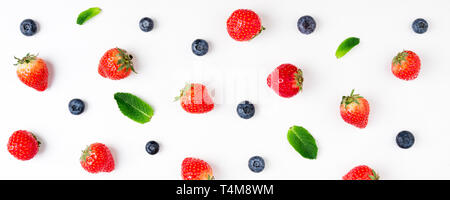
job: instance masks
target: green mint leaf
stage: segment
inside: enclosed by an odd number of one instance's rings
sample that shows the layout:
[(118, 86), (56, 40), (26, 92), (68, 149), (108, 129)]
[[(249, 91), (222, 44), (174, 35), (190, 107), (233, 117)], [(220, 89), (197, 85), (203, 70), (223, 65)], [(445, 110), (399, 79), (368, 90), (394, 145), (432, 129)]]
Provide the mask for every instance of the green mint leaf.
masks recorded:
[(359, 44), (360, 43), (360, 39), (355, 37), (349, 37), (341, 43), (336, 51), (336, 54), (335, 54), (338, 59), (342, 57), (355, 46)]
[(302, 156), (305, 158), (310, 159), (316, 159), (317, 155), (318, 148), (317, 148), (315, 140), (311, 134), (304, 128), (299, 126), (294, 126), (289, 129), (287, 136), (287, 138), (292, 147)]
[(94, 8), (90, 8), (84, 11), (79, 14), (77, 20), (77, 24), (81, 25), (85, 23), (88, 20), (99, 14), (101, 11), (101, 9), (97, 7), (92, 7)]
[(121, 112), (126, 116), (131, 119), (139, 123), (143, 124), (149, 122), (153, 115), (153, 110), (151, 106), (139, 98), (132, 94), (128, 93), (115, 93), (114, 95), (114, 99), (115, 99)]

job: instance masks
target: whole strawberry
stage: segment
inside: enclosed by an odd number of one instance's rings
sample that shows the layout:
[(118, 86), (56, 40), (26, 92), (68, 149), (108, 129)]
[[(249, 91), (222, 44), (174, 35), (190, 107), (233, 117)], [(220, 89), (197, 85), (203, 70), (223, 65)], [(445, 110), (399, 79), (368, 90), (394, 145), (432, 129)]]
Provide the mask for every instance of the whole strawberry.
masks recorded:
[(350, 95), (351, 96), (343, 96), (342, 99), (340, 106), (340, 114), (344, 121), (359, 128), (364, 128), (367, 126), (370, 109), (368, 101), (364, 98), (358, 94), (354, 94), (354, 90), (353, 89)]
[(182, 89), (181, 92), (180, 96), (176, 97), (174, 101), (180, 100), (181, 107), (187, 112), (196, 114), (205, 113), (211, 111), (214, 107), (214, 103), (209, 95), (209, 94), (205, 86), (201, 84), (196, 83), (192, 83), (190, 84), (186, 84), (185, 88)]
[(113, 171), (115, 167), (114, 160), (110, 151), (107, 146), (101, 143), (96, 143), (89, 145), (83, 152), (82, 150), (82, 155), (80, 159), (81, 166), (87, 171), (91, 173), (108, 172), (109, 172)]
[(214, 178), (213, 174), (212, 169), (208, 163), (200, 159), (188, 157), (183, 160), (182, 165), (181, 173), (183, 181), (184, 180), (213, 180)]
[(291, 64), (282, 64), (275, 69), (267, 78), (267, 85), (275, 91), (279, 96), (287, 98), (291, 97), (295, 95), (302, 90), (303, 82), (303, 75), (302, 71), (295, 66)]
[(378, 180), (379, 178), (378, 174), (372, 169), (369, 167), (365, 165), (360, 165), (362, 166), (358, 166), (349, 171), (346, 175), (341, 178), (344, 180)]
[(47, 89), (48, 83), (48, 69), (46, 64), (43, 59), (37, 57), (37, 55), (29, 54), (29, 53), (24, 57), (20, 59), (15, 57), (14, 57), (18, 62), (14, 65), (17, 66), (17, 75), (21, 82), (32, 88), (36, 89), (38, 91), (43, 91)]
[(132, 55), (128, 54), (125, 50), (118, 48), (114, 48), (107, 51), (102, 57), (99, 64), (98, 72), (102, 77), (107, 78), (114, 80), (119, 80), (127, 77), (130, 75), (131, 71), (135, 72), (134, 67), (133, 69)]
[(227, 21), (227, 30), (229, 34), (234, 40), (239, 41), (248, 41), (252, 39), (260, 33), (265, 29), (261, 24), (259, 16), (254, 12), (250, 10), (246, 9), (238, 9), (233, 12)]
[(393, 58), (392, 62), (392, 66), (391, 68), (394, 75), (399, 78), (405, 80), (412, 80), (418, 77), (420, 70), (421, 62), (419, 57), (414, 52), (410, 51), (404, 51), (399, 53)]
[(16, 158), (23, 161), (32, 159), (38, 152), (40, 143), (37, 139), (36, 136), (29, 132), (24, 130), (18, 130), (11, 135), (8, 142), (7, 146), (8, 152)]

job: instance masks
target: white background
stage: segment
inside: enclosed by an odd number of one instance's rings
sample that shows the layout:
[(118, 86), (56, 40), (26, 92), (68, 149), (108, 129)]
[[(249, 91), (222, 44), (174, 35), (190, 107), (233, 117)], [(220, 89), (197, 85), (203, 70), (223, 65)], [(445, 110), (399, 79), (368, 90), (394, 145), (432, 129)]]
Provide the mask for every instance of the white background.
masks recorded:
[[(271, 1), (241, 0), (215, 1), (208, 0), (172, 1), (103, 0), (99, 1), (16, 0), (2, 3), (0, 10), (0, 87), (2, 94), (0, 101), (0, 179), (180, 179), (180, 164), (185, 157), (191, 156), (203, 159), (212, 165), (216, 179), (339, 179), (355, 165), (366, 164), (375, 169), (383, 179), (449, 179), (450, 156), (449, 75), (450, 2), (445, 0), (426, 1), (420, 0), (384, 1), (339, 0), (320, 1), (290, 0)], [(48, 62), (50, 69), (50, 87), (44, 92), (38, 92), (22, 84), (16, 76), (13, 56), (22, 56), (29, 52), (36, 53)], [(212, 112), (201, 115), (186, 114), (173, 99), (186, 82), (202, 82), (215, 93), (216, 108)], [(266, 76), (281, 63), (293, 63), (304, 71), (304, 91), (293, 98), (283, 99), (266, 86)], [(235, 42), (226, 33), (226, 20), (233, 11), (240, 8), (248, 8), (258, 13), (266, 30), (251, 42)], [(123, 80), (117, 81), (102, 78), (97, 72), (98, 62), (105, 51), (114, 47), (124, 48), (134, 55), (136, 73)], [(112, 173), (89, 174), (80, 167), (79, 158), (86, 145), (99, 141), (110, 147), (116, 162), (116, 168)], [(345, 123), (339, 115), (339, 103), (343, 95), (348, 95), (353, 88), (370, 102), (371, 112), (367, 128), (359, 129)], [(123, 116), (118, 109), (113, 97), (114, 92), (131, 92), (154, 106), (155, 114), (151, 122), (141, 125)], [(44, 143), (35, 158), (25, 162), (16, 160), (7, 152), (6, 143), (11, 133), (21, 129), (33, 131)], [(390, 70), (391, 59), (403, 49), (415, 51), (422, 59), (422, 68), (418, 79), (408, 82), (395, 78)], [(291, 125), (304, 126), (315, 138), (319, 148), (317, 160), (305, 160), (290, 146), (285, 136)], [(340, 42), (350, 36), (361, 37), (361, 43), (340, 60), (333, 55)], [(297, 19), (304, 15), (314, 16), (318, 28), (310, 35), (302, 35), (296, 27)], [(256, 114), (250, 121), (239, 118), (235, 110), (241, 100), (249, 100), (256, 104)], [(396, 146), (395, 137), (400, 130), (409, 130), (416, 136), (416, 142), (412, 148), (405, 150)], [(39, 23), (39, 31), (35, 36), (25, 37), (20, 33), (19, 24), (25, 18), (31, 18)], [(97, 16), (81, 26), (75, 23), (77, 15), (82, 11), (96, 5), (104, 10)], [(198, 38), (208, 40), (210, 47), (209, 53), (201, 58), (191, 52), (191, 43)], [(246, 164), (253, 155), (261, 155), (266, 161), (266, 169), (260, 174), (251, 172)], [(87, 105), (85, 112), (79, 116), (70, 115), (67, 105), (72, 98), (82, 98)], [(412, 32), (411, 23), (420, 16), (429, 22), (429, 31), (421, 35)], [(144, 34), (138, 27), (139, 19), (148, 16), (156, 22), (153, 31)], [(143, 149), (148, 140), (157, 140), (161, 146), (160, 152), (152, 157)]]

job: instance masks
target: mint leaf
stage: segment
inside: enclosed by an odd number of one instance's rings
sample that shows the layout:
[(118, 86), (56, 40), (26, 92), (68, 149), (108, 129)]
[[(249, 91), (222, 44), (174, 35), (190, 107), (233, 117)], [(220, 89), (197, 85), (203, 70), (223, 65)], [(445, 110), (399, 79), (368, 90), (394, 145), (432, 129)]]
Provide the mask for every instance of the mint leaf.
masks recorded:
[(88, 20), (97, 15), (101, 12), (101, 9), (97, 7), (92, 7), (94, 8), (90, 8), (84, 11), (79, 14), (77, 20), (77, 24), (81, 25), (85, 23)]
[(359, 44), (360, 43), (360, 39), (355, 37), (349, 37), (340, 44), (335, 54), (338, 59), (342, 57), (355, 46)]
[(121, 112), (126, 116), (131, 119), (139, 123), (143, 124), (149, 122), (153, 115), (153, 110), (151, 106), (139, 98), (132, 94), (128, 93), (115, 93), (114, 95), (114, 99), (115, 99)]
[(315, 140), (311, 134), (304, 128), (299, 126), (294, 126), (289, 129), (287, 136), (287, 138), (292, 147), (303, 157), (309, 159), (316, 159), (317, 155), (318, 148), (317, 148)]

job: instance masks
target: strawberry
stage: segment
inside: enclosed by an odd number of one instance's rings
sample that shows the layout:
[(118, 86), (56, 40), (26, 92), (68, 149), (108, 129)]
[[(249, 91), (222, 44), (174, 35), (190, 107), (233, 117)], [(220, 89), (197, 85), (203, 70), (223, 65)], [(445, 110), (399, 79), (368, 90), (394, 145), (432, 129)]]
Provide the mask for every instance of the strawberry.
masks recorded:
[(43, 91), (47, 89), (48, 83), (48, 69), (44, 60), (36, 56), (38, 55), (29, 54), (29, 52), (26, 56), (21, 59), (14, 57), (18, 62), (14, 65), (17, 66), (17, 75), (20, 80), (21, 81), (28, 86), (37, 90), (38, 91)]
[(107, 51), (102, 57), (99, 64), (98, 72), (102, 77), (107, 78), (114, 80), (119, 80), (128, 77), (132, 71), (136, 73), (134, 69), (132, 59), (133, 57), (124, 50), (119, 48), (114, 48)]
[(364, 98), (358, 94), (354, 94), (353, 95), (354, 91), (353, 89), (350, 95), (351, 96), (343, 96), (342, 99), (340, 106), (340, 114), (344, 121), (359, 128), (364, 128), (367, 126), (370, 109), (368, 101)]
[(378, 180), (379, 178), (378, 174), (372, 169), (369, 167), (365, 165), (360, 165), (362, 166), (358, 166), (349, 171), (346, 175), (341, 178), (344, 180)]
[(40, 143), (37, 139), (36, 136), (29, 132), (24, 130), (18, 130), (13, 133), (10, 137), (7, 146), (8, 150), (10, 153), (12, 155), (16, 158), (23, 161), (32, 159), (38, 152)]
[(303, 80), (303, 75), (302, 71), (295, 66), (291, 64), (282, 64), (275, 69), (267, 78), (267, 85), (275, 91), (279, 96), (287, 98), (291, 97), (295, 95), (302, 90)]
[(180, 96), (176, 97), (174, 101), (180, 100), (181, 104), (181, 106), (186, 112), (191, 113), (199, 114), (200, 113), (205, 113), (210, 111), (214, 109), (214, 104), (205, 86), (201, 84), (196, 83), (192, 83), (190, 84), (186, 84), (185, 88), (182, 89), (181, 92)]
[(208, 163), (200, 159), (188, 157), (183, 160), (182, 165), (181, 173), (183, 181), (184, 180), (214, 180), (212, 169)]
[(392, 73), (397, 77), (404, 80), (411, 80), (415, 79), (419, 75), (421, 63), (420, 58), (414, 52), (410, 51), (404, 51), (399, 53), (393, 58), (392, 63)]
[(114, 160), (110, 151), (107, 146), (101, 143), (95, 143), (90, 145), (84, 150), (80, 159), (81, 166), (87, 171), (91, 173), (108, 172), (109, 172), (113, 171), (115, 167)]
[(259, 17), (256, 13), (250, 10), (246, 9), (238, 9), (233, 12), (227, 21), (227, 30), (229, 34), (234, 40), (239, 41), (248, 41), (252, 39), (262, 32), (265, 28), (261, 24)]

